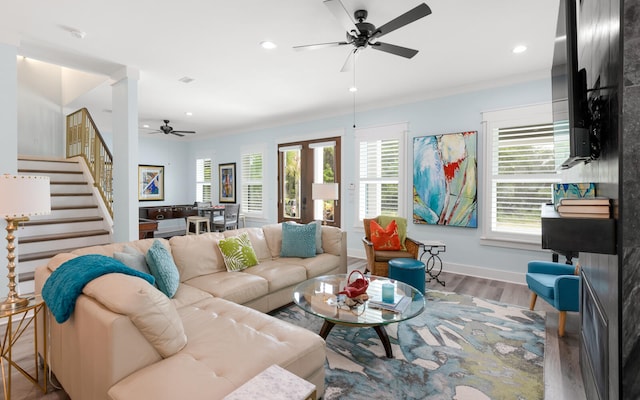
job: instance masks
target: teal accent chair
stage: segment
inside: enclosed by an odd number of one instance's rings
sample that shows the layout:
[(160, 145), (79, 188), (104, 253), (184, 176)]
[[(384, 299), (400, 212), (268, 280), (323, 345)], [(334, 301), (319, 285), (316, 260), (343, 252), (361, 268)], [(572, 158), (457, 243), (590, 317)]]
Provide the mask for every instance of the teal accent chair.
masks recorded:
[(544, 261), (532, 261), (528, 263), (528, 271), (526, 275), (526, 281), (529, 288), (532, 292), (530, 305), (530, 309), (533, 310), (538, 296), (542, 298), (559, 311), (558, 333), (561, 338), (565, 335), (566, 311), (579, 311), (580, 303), (579, 295), (580, 283), (579, 267), (575, 267), (570, 265)]

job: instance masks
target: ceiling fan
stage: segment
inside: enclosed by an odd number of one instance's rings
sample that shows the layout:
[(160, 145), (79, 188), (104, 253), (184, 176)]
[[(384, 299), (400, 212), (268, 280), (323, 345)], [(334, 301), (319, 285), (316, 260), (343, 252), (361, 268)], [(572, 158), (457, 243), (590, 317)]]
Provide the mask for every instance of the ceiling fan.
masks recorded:
[(411, 23), (432, 13), (431, 9), (424, 2), (407, 12), (377, 28), (373, 24), (365, 22), (369, 13), (365, 10), (355, 10), (353, 19), (340, 0), (325, 0), (324, 3), (347, 31), (346, 34), (346, 41), (323, 43), (309, 45), (293, 46), (294, 50), (306, 50), (347, 45), (352, 45), (354, 48), (350, 53), (341, 71), (345, 71), (349, 70), (351, 57), (358, 52), (368, 47), (410, 59), (418, 53), (418, 50), (411, 49), (404, 47), (377, 41), (380, 37)]
[(149, 132), (151, 134), (160, 133), (164, 133), (165, 135), (170, 134), (172, 134), (181, 137), (186, 136), (183, 134), (194, 134), (197, 132), (193, 131), (174, 130), (174, 128), (168, 125), (170, 121), (168, 120), (163, 120), (164, 124), (165, 125), (161, 125), (157, 131)]

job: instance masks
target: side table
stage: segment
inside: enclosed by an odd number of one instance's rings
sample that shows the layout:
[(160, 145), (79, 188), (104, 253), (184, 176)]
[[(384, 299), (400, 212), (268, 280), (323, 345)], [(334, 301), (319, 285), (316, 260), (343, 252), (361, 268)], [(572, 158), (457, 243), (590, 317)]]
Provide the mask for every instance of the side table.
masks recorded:
[[(438, 278), (441, 273), (443, 265), (442, 261), (439, 255), (442, 252), (446, 252), (446, 246), (444, 242), (439, 241), (419, 240), (420, 247), (422, 247), (422, 253), (419, 260), (425, 263), (425, 271), (430, 278), (427, 281), (435, 280), (444, 287), (446, 283)], [(429, 256), (425, 262), (423, 258), (428, 254)]]
[(252, 399), (275, 400), (316, 400), (316, 389), (315, 385), (282, 368), (274, 364), (239, 387), (224, 398), (226, 400), (241, 400)]
[[(42, 355), (43, 361), (42, 383), (40, 383), (40, 373), (38, 363), (38, 330), (42, 329), (46, 332), (46, 311), (45, 303), (40, 295), (31, 298), (27, 306), (10, 310), (0, 310), (0, 319), (7, 318), (6, 326), (0, 349), (0, 366), (2, 369), (2, 374), (4, 394), (4, 399), (11, 400), (12, 372), (13, 368), (17, 369), (25, 378), (41, 389), (44, 394), (47, 390), (47, 372), (46, 335), (43, 335), (44, 339)], [(31, 326), (33, 327), (34, 337), (34, 358), (35, 374), (30, 374), (13, 359), (13, 348), (16, 343)], [(38, 325), (41, 316), (42, 326)], [(5, 374), (5, 363), (7, 367), (7, 371)]]

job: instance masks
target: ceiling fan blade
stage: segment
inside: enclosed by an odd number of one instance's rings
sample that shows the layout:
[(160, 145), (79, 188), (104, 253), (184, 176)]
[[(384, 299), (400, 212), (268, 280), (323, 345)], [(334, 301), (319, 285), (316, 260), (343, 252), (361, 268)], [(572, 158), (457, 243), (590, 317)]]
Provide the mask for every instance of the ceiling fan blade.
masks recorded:
[(346, 60), (341, 69), (340, 72), (347, 72), (352, 70), (353, 62), (353, 61), (356, 56), (358, 52), (358, 48), (356, 48), (349, 52), (349, 53)]
[(193, 131), (177, 130), (172, 130), (171, 133), (177, 133), (190, 134), (194, 134), (197, 132)]
[(347, 32), (355, 31), (357, 35), (361, 34), (355, 23), (350, 13), (346, 9), (340, 0), (325, 0), (324, 3), (335, 17), (337, 19)]
[(312, 50), (314, 50), (324, 48), (341, 46), (351, 44), (347, 42), (329, 42), (327, 43), (323, 43), (307, 45), (294, 46), (293, 49), (297, 51)]
[(186, 136), (182, 134), (177, 132), (178, 131), (172, 131), (171, 134), (181, 137)]
[(378, 42), (371, 44), (371, 46), (374, 49), (386, 52), (403, 57), (410, 59), (418, 53), (418, 50), (411, 49), (386, 43)]
[(371, 36), (370, 40), (380, 37), (411, 23), (432, 13), (431, 9), (425, 4), (427, 3), (422, 3), (411, 10), (387, 23), (378, 28), (375, 33)]

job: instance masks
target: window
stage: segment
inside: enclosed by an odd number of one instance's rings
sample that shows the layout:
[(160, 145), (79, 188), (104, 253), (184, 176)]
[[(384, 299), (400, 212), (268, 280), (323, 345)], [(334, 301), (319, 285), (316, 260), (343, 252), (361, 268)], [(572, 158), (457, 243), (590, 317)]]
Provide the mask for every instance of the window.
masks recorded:
[(196, 159), (196, 202), (211, 202), (211, 186), (212, 176), (211, 163), (211, 159)]
[(405, 199), (403, 195), (404, 167), (400, 162), (400, 158), (404, 153), (404, 149), (406, 125), (402, 124), (378, 128), (364, 128), (357, 131), (356, 136), (356, 143), (357, 159), (359, 164), (358, 187), (358, 219), (355, 224), (359, 226), (364, 218), (370, 218), (380, 215), (395, 215), (404, 216), (404, 207)]
[(483, 113), (486, 143), (486, 178), (484, 236), (489, 239), (540, 244), (541, 225), (540, 214), (542, 204), (552, 200), (552, 184), (559, 181), (559, 176), (556, 172), (556, 154), (558, 150), (554, 142), (554, 132), (550, 105), (542, 105), (500, 111)]
[(242, 183), (241, 206), (241, 211), (248, 215), (262, 215), (263, 209), (263, 153), (247, 153), (241, 155), (241, 179)]

